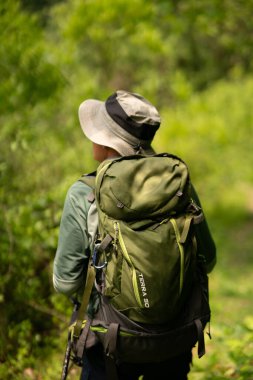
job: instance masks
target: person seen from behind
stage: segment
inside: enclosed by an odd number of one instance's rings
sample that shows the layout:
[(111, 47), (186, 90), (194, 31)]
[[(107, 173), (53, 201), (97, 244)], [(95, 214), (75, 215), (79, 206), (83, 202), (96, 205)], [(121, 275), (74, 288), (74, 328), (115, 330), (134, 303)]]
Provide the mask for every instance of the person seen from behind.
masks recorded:
[[(160, 116), (155, 106), (139, 94), (118, 90), (105, 101), (90, 99), (84, 101), (79, 108), (79, 118), (82, 129), (85, 135), (92, 143), (94, 159), (99, 163), (108, 159), (137, 154), (151, 155), (156, 154), (151, 145), (161, 122)], [(87, 226), (87, 217), (90, 206), (88, 199), (91, 190), (89, 186), (80, 181), (76, 181), (70, 188), (67, 193), (61, 220), (57, 250), (54, 261), (53, 274), (53, 282), (55, 290), (68, 296), (82, 295), (90, 255), (93, 249), (93, 244), (97, 223), (96, 214), (93, 219), (93, 225)], [(142, 375), (144, 380), (159, 379), (186, 380), (191, 367), (192, 359), (192, 353), (190, 349), (182, 354), (159, 363), (118, 363), (118, 370), (119, 380), (136, 380)], [(103, 349), (100, 343), (98, 343), (86, 350), (84, 358), (84, 364), (80, 380), (106, 380), (106, 372)], [(198, 225), (197, 241), (200, 253), (204, 256), (207, 273), (212, 271), (216, 263), (216, 247), (205, 218), (202, 223)], [(95, 313), (99, 303), (99, 295), (94, 290), (87, 310), (91, 315)], [(201, 206), (197, 193), (193, 186), (192, 197), (197, 204)]]

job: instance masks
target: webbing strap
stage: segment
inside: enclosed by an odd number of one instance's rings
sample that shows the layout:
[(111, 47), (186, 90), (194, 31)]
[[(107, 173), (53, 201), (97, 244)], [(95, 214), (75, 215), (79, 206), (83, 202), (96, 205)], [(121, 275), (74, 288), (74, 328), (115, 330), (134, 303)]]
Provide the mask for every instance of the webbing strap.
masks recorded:
[(78, 311), (76, 325), (75, 323), (73, 334), (74, 337), (78, 338), (80, 334), (82, 328), (82, 324), (87, 307), (89, 302), (90, 296), (94, 282), (95, 278), (95, 271), (94, 267), (90, 264), (88, 268), (87, 277), (81, 305)]
[(112, 238), (108, 233), (99, 245), (98, 250), (101, 252), (105, 251), (110, 244), (112, 240)]
[(184, 227), (181, 235), (180, 242), (180, 243), (184, 244), (186, 242), (189, 231), (192, 223), (194, 224), (198, 224), (202, 222), (204, 220), (204, 216), (203, 213), (198, 214), (200, 215), (192, 215), (187, 217), (185, 221)]
[(106, 354), (116, 357), (116, 353), (117, 339), (119, 328), (119, 324), (117, 323), (110, 323), (109, 327), (107, 331), (105, 340)]
[(90, 325), (91, 325), (91, 321), (89, 318), (86, 322), (85, 327), (83, 329), (79, 339), (77, 343), (77, 357), (81, 359), (83, 356), (84, 349), (86, 342), (89, 331)]
[(116, 363), (117, 351), (116, 353), (117, 347), (117, 340), (119, 328), (119, 324), (117, 323), (111, 323), (107, 331), (105, 339), (105, 354), (106, 374), (107, 380), (118, 380), (118, 376)]
[(180, 238), (180, 243), (183, 244), (185, 243), (189, 232), (190, 228), (193, 218), (192, 216), (188, 216), (185, 221), (184, 227)]
[(201, 322), (200, 319), (197, 319), (194, 321), (197, 329), (198, 341), (198, 357), (201, 358), (205, 353), (205, 345), (204, 336), (203, 327)]

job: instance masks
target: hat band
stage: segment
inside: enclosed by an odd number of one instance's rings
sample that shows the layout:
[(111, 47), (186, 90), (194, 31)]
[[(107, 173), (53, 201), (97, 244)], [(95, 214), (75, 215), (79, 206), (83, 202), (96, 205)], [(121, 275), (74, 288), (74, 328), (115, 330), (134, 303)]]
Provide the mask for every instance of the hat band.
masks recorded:
[(115, 93), (106, 100), (105, 105), (107, 111), (111, 118), (121, 127), (130, 134), (141, 140), (148, 141), (152, 140), (156, 132), (160, 125), (161, 124), (156, 122), (153, 124), (143, 123), (141, 124), (136, 122), (129, 116), (128, 116), (119, 103), (116, 98), (117, 94)]

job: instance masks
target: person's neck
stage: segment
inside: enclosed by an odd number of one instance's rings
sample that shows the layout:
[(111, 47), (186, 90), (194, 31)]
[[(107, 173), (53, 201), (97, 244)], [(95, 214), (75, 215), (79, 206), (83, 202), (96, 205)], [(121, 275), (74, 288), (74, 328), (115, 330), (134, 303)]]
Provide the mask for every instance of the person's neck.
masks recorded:
[(120, 157), (121, 155), (115, 150), (111, 148), (108, 148), (107, 146), (106, 150), (107, 148), (107, 152), (106, 159), (110, 159)]

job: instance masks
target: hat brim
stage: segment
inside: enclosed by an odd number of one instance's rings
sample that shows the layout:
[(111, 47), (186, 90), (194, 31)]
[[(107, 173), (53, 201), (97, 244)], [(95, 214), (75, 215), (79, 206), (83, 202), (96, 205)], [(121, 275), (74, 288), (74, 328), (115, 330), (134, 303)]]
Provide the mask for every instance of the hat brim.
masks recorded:
[[(133, 137), (128, 134), (127, 139), (128, 141), (125, 141), (122, 137), (116, 135), (114, 131), (120, 128), (108, 114), (105, 107), (105, 102), (93, 99), (88, 99), (81, 104), (79, 108), (79, 119), (81, 127), (85, 135), (88, 139), (94, 143), (111, 148), (117, 151), (121, 156), (137, 154), (135, 148), (138, 143)], [(151, 155), (156, 153), (151, 146), (143, 148), (144, 154)], [(131, 138), (132, 144), (131, 146), (128, 142)]]

